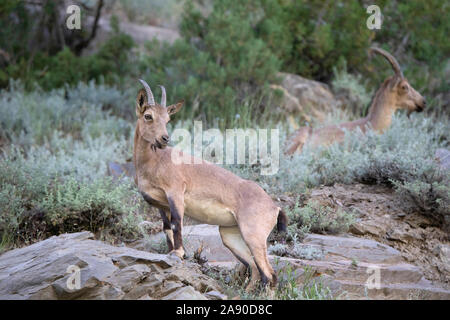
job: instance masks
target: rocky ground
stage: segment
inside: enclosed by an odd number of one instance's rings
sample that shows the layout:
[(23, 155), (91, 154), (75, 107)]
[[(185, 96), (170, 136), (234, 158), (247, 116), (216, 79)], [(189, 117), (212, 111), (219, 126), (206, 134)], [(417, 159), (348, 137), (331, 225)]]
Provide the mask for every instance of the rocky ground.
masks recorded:
[(323, 187), (312, 192), (311, 198), (334, 208), (341, 207), (347, 209), (353, 209), (357, 214), (357, 222), (351, 226), (350, 232), (354, 235), (368, 239), (372, 239), (396, 249), (407, 262), (418, 266), (427, 279), (441, 283), (445, 288), (450, 288), (450, 248), (449, 235), (435, 224), (435, 222), (416, 211), (405, 210), (403, 205), (394, 190), (381, 186), (374, 186), (358, 184), (354, 185), (344, 185), (338, 184), (331, 187)]
[[(234, 296), (226, 297), (224, 285), (211, 277), (211, 271), (234, 270), (238, 262), (222, 244), (217, 226), (199, 224), (189, 218), (183, 232), (184, 244), (189, 258), (182, 262), (178, 258), (157, 252), (164, 252), (165, 237), (161, 230), (161, 223), (156, 213), (145, 225), (151, 237), (120, 246), (113, 246), (93, 239), (94, 235), (89, 232), (59, 235), (29, 246), (9, 251), (0, 255), (0, 299), (216, 299), (239, 298)], [(313, 189), (306, 201), (317, 201), (324, 205), (336, 209), (352, 210), (357, 216), (356, 221), (350, 228), (349, 233), (337, 235), (310, 234), (298, 244), (302, 252), (307, 253), (301, 259), (272, 254), (269, 259), (282, 278), (287, 267), (294, 272), (296, 282), (300, 285), (305, 282), (305, 268), (312, 270), (313, 277), (331, 290), (333, 297), (343, 299), (450, 299), (450, 244), (448, 234), (419, 212), (407, 211), (393, 190), (387, 187), (361, 184), (347, 185), (338, 184)], [(72, 265), (80, 268), (80, 289), (69, 290), (66, 283), (72, 275), (68, 269)], [(292, 206), (295, 201), (294, 197), (282, 196), (277, 199), (284, 208)], [(379, 286), (370, 286), (371, 282), (378, 276)], [(202, 258), (199, 265), (196, 256)]]
[[(126, 247), (115, 247), (100, 241), (93, 240), (94, 235), (90, 231), (56, 236), (23, 248), (8, 251), (0, 256), (0, 299), (164, 299), (190, 299), (201, 300), (226, 298), (220, 291), (218, 284), (212, 279), (204, 275), (196, 264), (186, 261), (182, 262), (179, 258), (170, 255), (150, 253)], [(77, 286), (77, 273), (79, 281)]]
[[(303, 250), (318, 252), (313, 258), (301, 259), (271, 255), (270, 259), (276, 270), (282, 274), (284, 268), (289, 267), (293, 270), (299, 285), (303, 284), (305, 267), (309, 267), (317, 278), (333, 291), (333, 296), (345, 299), (450, 299), (450, 290), (446, 289), (445, 284), (439, 281), (431, 282), (425, 275), (424, 268), (415, 262), (408, 261), (405, 257), (404, 253), (390, 246), (374, 240), (358, 237), (348, 234), (338, 236), (310, 234), (303, 240), (301, 245)], [(238, 263), (231, 253), (222, 245), (217, 226), (203, 225), (186, 226), (184, 230), (185, 243), (188, 255), (193, 256), (198, 249), (202, 247), (202, 254), (207, 261), (208, 265), (217, 269), (234, 269)], [(374, 274), (379, 271), (380, 287), (371, 288), (369, 277)], [(164, 239), (162, 232), (151, 237), (153, 242), (158, 242)], [(143, 243), (139, 242), (138, 246), (144, 249)]]

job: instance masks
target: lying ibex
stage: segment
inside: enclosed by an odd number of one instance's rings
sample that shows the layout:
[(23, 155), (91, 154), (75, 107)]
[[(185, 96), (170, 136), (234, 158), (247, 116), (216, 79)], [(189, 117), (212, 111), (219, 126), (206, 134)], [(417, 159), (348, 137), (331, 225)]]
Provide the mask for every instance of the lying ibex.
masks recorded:
[(276, 282), (276, 276), (268, 260), (266, 239), (276, 223), (279, 230), (286, 230), (286, 216), (273, 202), (270, 196), (254, 182), (243, 179), (224, 169), (206, 161), (196, 160), (190, 155), (190, 164), (174, 164), (171, 157), (173, 149), (180, 155), (181, 151), (168, 147), (169, 138), (166, 127), (171, 115), (179, 111), (184, 101), (166, 107), (166, 91), (161, 85), (162, 95), (161, 104), (156, 104), (150, 86), (145, 81), (140, 80), (145, 89), (141, 89), (138, 93), (136, 103), (136, 113), (138, 118), (135, 132), (133, 160), (136, 168), (135, 182), (145, 201), (158, 208), (163, 221), (163, 228), (166, 234), (169, 251), (181, 258), (185, 255), (182, 242), (182, 227), (184, 214), (204, 223), (218, 225), (223, 244), (246, 266), (251, 268), (251, 280), (247, 289), (253, 288), (258, 278), (258, 270), (263, 284), (270, 282), (273, 286)]
[(338, 125), (332, 125), (317, 129), (313, 129), (309, 127), (304, 127), (297, 130), (289, 140), (288, 148), (285, 153), (291, 155), (297, 151), (301, 152), (304, 144), (307, 143), (313, 146), (325, 145), (329, 145), (335, 142), (339, 142), (343, 141), (345, 134), (344, 129), (353, 130), (359, 127), (364, 134), (369, 127), (378, 132), (381, 133), (391, 125), (392, 117), (397, 109), (406, 109), (410, 112), (423, 110), (426, 104), (425, 100), (408, 82), (404, 76), (396, 59), (386, 51), (378, 48), (371, 48), (371, 52), (375, 52), (386, 58), (390, 63), (395, 73), (395, 75), (386, 79), (376, 93), (374, 97), (367, 116), (364, 118)]

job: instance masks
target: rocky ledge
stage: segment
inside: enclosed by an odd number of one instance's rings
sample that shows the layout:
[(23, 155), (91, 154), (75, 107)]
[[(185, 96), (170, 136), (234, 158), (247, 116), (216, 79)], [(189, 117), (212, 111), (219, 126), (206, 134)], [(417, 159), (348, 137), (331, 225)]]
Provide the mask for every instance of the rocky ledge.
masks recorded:
[[(387, 299), (391, 300), (404, 299), (450, 299), (450, 291), (441, 284), (427, 280), (421, 268), (405, 259), (402, 252), (390, 246), (371, 239), (361, 238), (345, 234), (337, 236), (327, 235), (309, 234), (296, 249), (304, 254), (302, 258), (294, 258), (288, 255), (280, 256), (270, 255), (269, 259), (276, 270), (282, 275), (284, 269), (289, 268), (295, 276), (298, 284), (302, 285), (305, 280), (305, 270), (309, 269), (314, 278), (330, 289), (334, 298), (349, 299)], [(184, 227), (184, 244), (188, 255), (192, 255), (202, 247), (202, 254), (210, 266), (221, 268), (234, 268), (238, 262), (227, 248), (223, 246), (217, 226), (200, 224)], [(156, 242), (162, 241), (165, 237), (162, 232), (151, 237)], [(141, 245), (139, 248), (147, 249)]]
[(56, 236), (26, 247), (13, 250), (0, 254), (0, 299), (193, 299), (197, 300), (216, 299), (226, 299), (216, 282), (202, 273), (197, 265), (188, 261), (181, 262), (179, 258), (169, 255), (158, 254), (141, 251), (126, 247), (116, 247), (93, 239), (94, 235), (90, 231)]

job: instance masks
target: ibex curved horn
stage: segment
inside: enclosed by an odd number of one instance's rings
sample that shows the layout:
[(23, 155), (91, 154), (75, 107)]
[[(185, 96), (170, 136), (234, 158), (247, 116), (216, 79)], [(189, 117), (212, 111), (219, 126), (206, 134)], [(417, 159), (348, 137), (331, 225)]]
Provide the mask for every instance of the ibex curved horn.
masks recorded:
[(166, 91), (164, 86), (160, 85), (158, 86), (160, 87), (162, 92), (161, 101), (161, 106), (166, 107)]
[(381, 55), (387, 59), (391, 65), (396, 75), (402, 78), (404, 77), (400, 67), (397, 61), (391, 54), (384, 50), (379, 48), (373, 47), (369, 49), (372, 51), (370, 52), (375, 52)]
[(150, 106), (154, 106), (155, 104), (155, 102), (154, 97), (149, 85), (144, 81), (144, 80), (140, 79), (139, 80), (144, 87), (147, 95), (148, 103)]

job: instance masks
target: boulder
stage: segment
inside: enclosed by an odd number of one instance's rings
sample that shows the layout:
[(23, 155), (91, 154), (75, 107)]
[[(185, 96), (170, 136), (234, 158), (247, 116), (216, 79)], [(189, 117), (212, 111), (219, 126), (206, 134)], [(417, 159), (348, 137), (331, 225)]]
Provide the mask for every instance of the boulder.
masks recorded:
[[(202, 273), (198, 265), (187, 261), (182, 261), (174, 256), (146, 252), (124, 247), (116, 247), (100, 241), (93, 240), (94, 235), (90, 231), (56, 236), (26, 247), (13, 250), (0, 254), (0, 299), (210, 299), (222, 290), (215, 281)], [(213, 295), (208, 298), (205, 294), (209, 292)]]
[(306, 121), (310, 121), (311, 116), (316, 118), (320, 121), (324, 121), (327, 113), (331, 112), (335, 109), (339, 107), (341, 103), (337, 100), (327, 85), (318, 81), (310, 80), (294, 74), (284, 73), (279, 74), (282, 80), (280, 85), (273, 85), (272, 88), (277, 89), (283, 92), (283, 98), (281, 104), (282, 109), (289, 114), (295, 113), (303, 115)]

